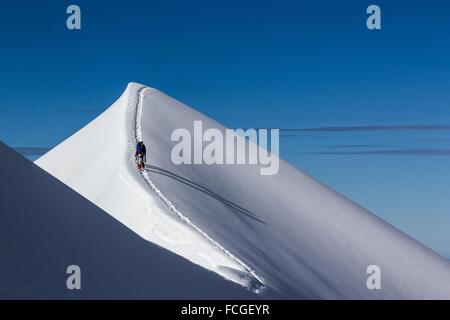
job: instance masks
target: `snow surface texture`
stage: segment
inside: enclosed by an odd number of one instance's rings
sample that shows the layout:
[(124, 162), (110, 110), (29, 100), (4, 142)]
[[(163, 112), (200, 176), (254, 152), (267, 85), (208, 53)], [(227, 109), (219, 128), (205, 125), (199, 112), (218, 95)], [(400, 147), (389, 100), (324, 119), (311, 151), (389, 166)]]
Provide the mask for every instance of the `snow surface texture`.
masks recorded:
[[(146, 241), (96, 206), (40, 168), (0, 142), (0, 299), (254, 299), (259, 297), (239, 285), (226, 281), (218, 275), (198, 266), (179, 256)], [(66, 268), (73, 263), (81, 267), (81, 290), (68, 290), (66, 284), (67, 277)]]
[(146, 88), (137, 84), (131, 84), (119, 100), (104, 113), (73, 136), (36, 161), (38, 165), (84, 196), (144, 238), (182, 256), (199, 265), (216, 272), (228, 279), (257, 291), (262, 287), (251, 275), (245, 265), (193, 225), (162, 195), (146, 174), (143, 176), (136, 168), (134, 155), (137, 135), (139, 135), (136, 124), (139, 116), (136, 112), (139, 105), (139, 91)]
[[(329, 188), (281, 160), (279, 174), (261, 177), (259, 165), (174, 165), (170, 158), (173, 145), (170, 140), (173, 129), (186, 128), (193, 134), (194, 120), (202, 120), (204, 129), (215, 128), (225, 132), (222, 125), (156, 90), (132, 83), (114, 105), (87, 126), (42, 157), (36, 163), (96, 204), (143, 237), (233, 281), (257, 291), (262, 284), (268, 288), (261, 293), (267, 295), (275, 291), (280, 298), (361, 299), (450, 299), (450, 263), (439, 255)], [(133, 153), (136, 139), (142, 139), (147, 146), (147, 171), (142, 175), (135, 169)], [(382, 290), (369, 290), (365, 284), (368, 276), (366, 272), (368, 265), (379, 265), (382, 272)], [(250, 142), (246, 148), (259, 148)]]
[[(201, 235), (215, 247), (224, 253), (242, 267), (248, 274), (247, 276), (241, 272), (234, 271), (232, 274), (226, 273), (227, 276), (236, 281), (235, 277), (232, 277), (233, 273), (235, 275), (239, 274), (240, 278), (238, 282), (246, 286), (250, 289), (256, 292), (260, 292), (264, 288), (262, 279), (256, 275), (253, 270), (218, 243), (211, 238), (211, 237), (190, 221), (191, 220), (182, 214), (162, 193), (153, 182), (145, 170), (142, 175), (152, 189), (168, 207), (173, 212), (184, 222), (199, 234)], [(136, 114), (136, 143), (143, 140), (141, 124), (143, 109), (143, 104), (145, 93), (151, 89), (145, 87), (138, 90), (138, 98)], [(225, 266), (221, 266), (222, 270), (217, 271), (223, 273)]]

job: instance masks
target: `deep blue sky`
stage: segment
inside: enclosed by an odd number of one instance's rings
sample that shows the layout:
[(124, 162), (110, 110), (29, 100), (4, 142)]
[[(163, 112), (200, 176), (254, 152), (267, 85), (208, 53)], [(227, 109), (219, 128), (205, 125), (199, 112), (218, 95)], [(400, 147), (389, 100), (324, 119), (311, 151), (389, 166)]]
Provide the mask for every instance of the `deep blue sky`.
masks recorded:
[[(157, 88), (231, 127), (315, 128), (325, 126), (347, 127), (346, 131), (302, 131), (281, 139), (281, 156), (445, 255), (450, 256), (450, 171), (449, 167), (450, 130), (352, 130), (351, 126), (386, 125), (450, 125), (450, 20), (448, 16), (450, 5), (447, 1), (217, 1), (137, 1), (96, 1), (16, 1), (0, 4), (0, 139), (13, 147), (51, 148), (81, 128), (108, 107), (122, 92), (130, 81), (140, 82)], [(78, 4), (82, 11), (82, 31), (70, 31), (65, 28), (66, 9), (69, 4)], [(370, 31), (365, 27), (366, 9), (369, 4), (378, 4), (382, 10), (382, 31)]]

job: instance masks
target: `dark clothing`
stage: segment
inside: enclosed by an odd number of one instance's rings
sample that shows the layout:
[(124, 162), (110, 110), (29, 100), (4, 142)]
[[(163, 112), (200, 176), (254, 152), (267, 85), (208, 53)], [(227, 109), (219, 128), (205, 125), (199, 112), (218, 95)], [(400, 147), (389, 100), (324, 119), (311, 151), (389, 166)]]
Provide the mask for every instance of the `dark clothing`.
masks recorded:
[(142, 143), (138, 143), (136, 147), (136, 156), (141, 155), (141, 153), (144, 158), (146, 155), (146, 146)]
[(138, 167), (141, 171), (144, 170), (145, 166), (146, 158), (146, 146), (142, 143), (144, 142), (139, 142), (136, 147), (136, 151), (135, 156), (138, 163)]

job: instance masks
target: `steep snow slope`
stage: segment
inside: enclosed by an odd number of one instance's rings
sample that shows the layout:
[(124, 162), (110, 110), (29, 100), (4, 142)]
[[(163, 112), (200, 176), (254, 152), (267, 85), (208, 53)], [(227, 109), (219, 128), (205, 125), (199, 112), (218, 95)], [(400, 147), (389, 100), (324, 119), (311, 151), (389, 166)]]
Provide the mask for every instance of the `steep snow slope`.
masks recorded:
[[(131, 84), (122, 98), (115, 105), (85, 128), (37, 161), (37, 164), (57, 177), (117, 218), (141, 235), (237, 282), (254, 288), (261, 282), (285, 298), (383, 298), (450, 298), (450, 266), (448, 261), (357, 205), (281, 160), (279, 174), (272, 176), (261, 176), (258, 165), (174, 165), (170, 158), (173, 145), (169, 139), (174, 129), (185, 128), (192, 132), (194, 120), (202, 120), (204, 128), (225, 129), (222, 125), (156, 90)], [(129, 159), (136, 135), (145, 141), (148, 149), (147, 171), (143, 176), (137, 174)], [(382, 290), (368, 290), (366, 286), (368, 265), (379, 265), (382, 272)], [(99, 141), (103, 142), (102, 152), (96, 156), (93, 148)], [(205, 248), (200, 260), (193, 249), (196, 245)], [(190, 245), (181, 249), (180, 243), (190, 235)], [(214, 257), (208, 247), (216, 249)], [(159, 231), (165, 230), (165, 238)], [(252, 143), (247, 148), (256, 148)], [(124, 146), (128, 142), (128, 151)]]
[[(224, 281), (217, 275), (193, 264), (187, 260), (145, 241), (113, 218), (62, 183), (0, 142), (0, 299), (108, 299), (209, 299), (258, 298), (255, 294), (233, 283)], [(79, 265), (81, 269), (81, 290), (69, 291), (66, 286), (66, 267), (73, 264)]]
[(136, 143), (136, 112), (138, 105), (138, 92), (144, 86), (132, 83), (114, 105), (92, 122), (73, 136), (36, 161), (38, 165), (68, 185), (120, 221), (145, 239), (157, 244), (178, 254), (201, 266), (218, 273), (230, 280), (258, 291), (260, 283), (252, 276), (248, 267), (218, 244), (188, 224), (180, 220), (179, 215), (171, 212), (164, 198), (159, 197), (157, 188), (153, 192), (148, 184), (137, 170), (134, 161), (134, 147)]

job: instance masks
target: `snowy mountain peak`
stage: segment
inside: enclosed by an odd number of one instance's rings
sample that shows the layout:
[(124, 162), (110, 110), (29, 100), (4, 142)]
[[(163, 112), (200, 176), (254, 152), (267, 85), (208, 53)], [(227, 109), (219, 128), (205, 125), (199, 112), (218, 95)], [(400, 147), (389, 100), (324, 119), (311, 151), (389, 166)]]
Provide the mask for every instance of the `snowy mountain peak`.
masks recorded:
[[(171, 133), (179, 127), (192, 131), (194, 121), (202, 121), (204, 128), (214, 128), (221, 132), (227, 130), (222, 125), (157, 90), (132, 82), (121, 97), (105, 112), (85, 127), (41, 158), (36, 163), (117, 219), (142, 237), (232, 281), (264, 294), (275, 291), (278, 297), (297, 298), (353, 298), (357, 299), (378, 298), (450, 298), (450, 265), (445, 259), (354, 203), (283, 161), (279, 165), (279, 172), (271, 176), (260, 176), (258, 166), (174, 164), (171, 160)], [(146, 170), (142, 173), (137, 170), (134, 161), (134, 149), (137, 140), (143, 140), (147, 146)], [(367, 284), (369, 266), (377, 265), (382, 273), (382, 289), (370, 289)]]

